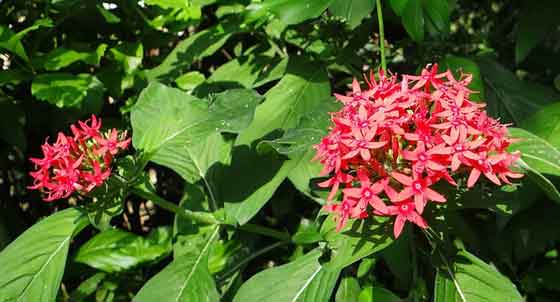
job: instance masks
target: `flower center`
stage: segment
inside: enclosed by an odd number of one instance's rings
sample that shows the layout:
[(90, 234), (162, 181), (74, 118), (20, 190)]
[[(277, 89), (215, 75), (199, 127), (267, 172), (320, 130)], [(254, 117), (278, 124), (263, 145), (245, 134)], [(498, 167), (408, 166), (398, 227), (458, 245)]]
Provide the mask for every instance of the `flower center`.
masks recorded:
[(344, 212), (348, 212), (350, 209), (350, 205), (349, 207), (348, 203), (344, 202), (342, 205), (342, 209)]
[(359, 124), (360, 128), (367, 128), (369, 125), (370, 124), (366, 121), (364, 121)]
[(365, 148), (363, 149), (367, 148), (368, 144), (368, 142), (363, 140), (358, 142), (358, 147), (361, 148)]
[(426, 161), (428, 158), (426, 154), (424, 153), (420, 153), (418, 156), (419, 161)]
[(368, 199), (372, 197), (373, 193), (372, 194), (371, 190), (367, 189), (365, 189), (362, 194), (364, 198)]
[(455, 151), (459, 152), (463, 151), (463, 146), (460, 144), (459, 144), (454, 147), (455, 149)]
[(401, 205), (400, 209), (402, 209), (400, 210), (405, 212), (408, 211), (409, 207), (406, 203), (405, 205)]
[(422, 184), (419, 182), (414, 182), (412, 186), (415, 189), (413, 190), (420, 191), (422, 190)]

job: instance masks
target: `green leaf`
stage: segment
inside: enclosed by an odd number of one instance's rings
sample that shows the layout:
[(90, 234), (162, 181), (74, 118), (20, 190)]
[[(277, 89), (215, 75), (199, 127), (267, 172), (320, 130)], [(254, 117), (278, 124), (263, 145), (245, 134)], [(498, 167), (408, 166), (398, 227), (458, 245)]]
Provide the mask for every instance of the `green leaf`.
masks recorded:
[(370, 15), (375, 7), (375, 1), (371, 0), (334, 0), (330, 6), (329, 10), (333, 15), (338, 16), (346, 20), (346, 21), (350, 26), (351, 30), (360, 25), (363, 19)]
[(73, 236), (83, 229), (87, 224), (87, 219), (78, 209), (70, 208), (54, 214), (35, 224), (4, 249), (0, 254), (0, 266), (2, 270), (0, 277), (0, 302), (16, 301), (50, 302), (55, 301), (64, 270), (70, 242)]
[(424, 10), (427, 16), (432, 22), (436, 28), (440, 32), (445, 33), (449, 32), (449, 11), (448, 0), (423, 0), (422, 2)]
[(241, 145), (250, 143), (277, 129), (287, 129), (295, 127), (301, 117), (318, 106), (322, 102), (330, 97), (330, 87), (326, 71), (323, 67), (311, 62), (304, 61), (300, 58), (293, 58), (289, 63), (286, 75), (272, 88), (266, 93), (264, 102), (256, 108), (255, 118), (249, 127), (242, 132), (238, 138), (236, 144)]
[(358, 301), (358, 298), (360, 294), (361, 289), (359, 284), (356, 278), (350, 277), (344, 277), (340, 283), (335, 297), (335, 302), (354, 302)]
[(544, 175), (527, 164), (523, 160), (519, 160), (521, 167), (527, 171), (527, 174), (530, 179), (539, 186), (550, 199), (555, 201), (560, 202), (560, 193), (554, 184), (546, 177)]
[(543, 107), (560, 99), (560, 95), (552, 89), (538, 85), (519, 80), (513, 73), (509, 71), (492, 59), (487, 57), (481, 57), (476, 60), (481, 71), (483, 80), (486, 86), (485, 93), (487, 104), (487, 110), (492, 116), (501, 118), (502, 122), (512, 122), (519, 124), (526, 118)]
[(176, 258), (160, 272), (149, 280), (140, 290), (134, 298), (133, 302), (151, 302), (155, 301), (166, 302), (191, 302), (196, 301), (219, 302), (220, 297), (213, 279), (208, 269), (208, 255), (210, 247), (218, 235), (219, 226), (215, 225), (209, 239), (190, 251)]
[(322, 253), (320, 250), (316, 249), (303, 256), (298, 258), (293, 262), (259, 272), (243, 284), (233, 299), (234, 302), (301, 302), (328, 301), (338, 277), (339, 271), (330, 271), (320, 264), (318, 260)]
[(169, 81), (179, 76), (190, 67), (192, 63), (196, 61), (212, 55), (222, 47), (231, 36), (235, 32), (239, 30), (239, 24), (235, 22), (225, 22), (201, 31), (193, 35), (179, 43), (168, 56), (164, 59), (162, 63), (156, 67), (146, 71), (146, 77), (151, 81), (157, 80), (170, 82)]
[(51, 71), (55, 71), (61, 69), (70, 65), (76, 62), (81, 61), (86, 63), (90, 65), (99, 65), (100, 61), (104, 54), (107, 47), (107, 44), (100, 44), (95, 51), (78, 51), (70, 49), (62, 48), (57, 48), (52, 51), (46, 56), (44, 65), (43, 66), (46, 70)]
[[(460, 251), (457, 256), (452, 268), (454, 276), (460, 290), (456, 287), (452, 288), (453, 281), (448, 274), (439, 271), (436, 278), (436, 284), (434, 291), (435, 302), (446, 301), (444, 302), (462, 301), (460, 292), (467, 301), (487, 301), (522, 302), (524, 300), (512, 282), (507, 278), (501, 274), (493, 267), (487, 264), (480, 259), (465, 251)], [(453, 298), (453, 293), (450, 291), (455, 290), (455, 297)]]
[(95, 5), (98, 11), (108, 24), (116, 24), (121, 22), (121, 20), (119, 17), (103, 7), (102, 5), (98, 4)]
[(194, 156), (194, 152), (200, 152), (206, 148), (220, 143), (217, 137), (212, 141), (204, 141), (207, 137), (220, 131), (227, 132), (238, 132), (249, 124), (253, 116), (256, 104), (260, 101), (260, 97), (250, 90), (232, 90), (216, 95), (212, 104), (175, 89), (156, 83), (151, 83), (141, 94), (131, 113), (131, 120), (133, 131), (133, 143), (135, 147), (149, 154), (152, 161), (175, 170), (189, 181), (195, 181), (204, 175), (207, 167), (201, 167), (201, 160), (205, 160), (204, 155), (199, 153)]
[(154, 229), (146, 238), (131, 233), (117, 229), (111, 229), (98, 234), (81, 246), (74, 261), (86, 264), (97, 269), (110, 273), (124, 271), (138, 266), (144, 263), (158, 260), (165, 256), (171, 252), (171, 235), (169, 229), (163, 227)]
[(472, 75), (472, 81), (467, 87), (475, 92), (469, 96), (472, 101), (480, 101), (484, 100), (484, 83), (481, 74), (480, 69), (475, 61), (465, 57), (460, 57), (451, 55), (447, 55), (440, 63), (442, 69), (448, 69), (452, 71), (454, 75), (458, 78), (464, 73)]
[(142, 43), (138, 42), (136, 43), (128, 43), (124, 42), (110, 49), (110, 53), (113, 59), (120, 64), (126, 74), (131, 74), (137, 70), (141, 66), (143, 58), (144, 49)]
[(259, 56), (251, 55), (247, 57), (240, 57), (230, 61), (216, 69), (208, 79), (208, 83), (221, 84), (236, 83), (247, 88), (255, 88), (282, 77), (286, 70), (288, 59), (286, 58), (282, 59), (272, 58), (264, 56)]
[(516, 34), (515, 57), (515, 60), (517, 64), (525, 60), (525, 59), (529, 54), (540, 42), (546, 38), (548, 33), (553, 29), (555, 25), (559, 24), (556, 12), (560, 10), (559, 2), (554, 0), (546, 0), (542, 1), (539, 1), (539, 5), (535, 6), (528, 3), (523, 9), (524, 14), (520, 14), (520, 18)]
[(435, 280), (434, 291), (434, 302), (462, 302), (461, 298), (457, 291), (452, 279), (446, 271), (438, 268)]
[(252, 4), (248, 9), (254, 10), (250, 13), (253, 15), (260, 16), (266, 12), (270, 12), (277, 16), (282, 22), (288, 25), (297, 24), (310, 19), (315, 18), (322, 14), (334, 0), (317, 0), (311, 1), (289, 0), (265, 0), (264, 2)]
[[(234, 218), (239, 223), (244, 224), (255, 215), (270, 198), (274, 192), (291, 171), (305, 160), (301, 157), (289, 160), (283, 163), (270, 155), (260, 155), (249, 148), (238, 147), (241, 145), (246, 145), (277, 129), (287, 129), (295, 127), (304, 115), (318, 106), (330, 97), (330, 87), (325, 69), (316, 66), (312, 66), (310, 62), (303, 61), (298, 57), (289, 63), (287, 74), (272, 88), (267, 92), (265, 102), (258, 106), (256, 110), (255, 118), (249, 127), (239, 134), (236, 142), (238, 146), (232, 157), (232, 166), (221, 173), (220, 190), (225, 191), (220, 194), (225, 206), (227, 216)], [(249, 169), (253, 170), (255, 166), (261, 167), (253, 173), (244, 173)], [(232, 177), (236, 178), (236, 184), (229, 181)]]
[(409, 0), (390, 0), (389, 2), (393, 10), (398, 16), (402, 16), (407, 5)]
[(424, 39), (424, 17), (421, 0), (408, 0), (402, 14), (402, 22), (406, 30), (412, 39), (416, 42), (422, 42)]
[(306, 219), (302, 219), (299, 227), (296, 233), (292, 237), (292, 242), (299, 244), (308, 244), (317, 242), (322, 240), (322, 237), (316, 224)]
[(401, 302), (402, 300), (397, 296), (390, 291), (386, 289), (380, 287), (376, 287), (368, 286), (363, 289), (359, 295), (358, 302)]
[(328, 266), (338, 269), (344, 268), (359, 260), (384, 249), (394, 241), (389, 235), (391, 231), (387, 229), (386, 219), (382, 217), (375, 217), (371, 219), (363, 220), (349, 220), (344, 228), (338, 232), (336, 230), (336, 223), (331, 215), (322, 223), (321, 232), (332, 250), (331, 260)]
[(530, 131), (532, 133), (544, 139), (556, 148), (560, 148), (560, 102), (556, 102), (543, 108), (524, 120), (520, 125), (520, 127)]
[(197, 71), (193, 71), (184, 74), (177, 78), (175, 81), (178, 87), (182, 89), (187, 91), (191, 91), (201, 84), (205, 81), (205, 75)]
[(81, 301), (94, 293), (102, 282), (104, 281), (107, 276), (105, 273), (99, 272), (90, 277), (84, 281), (74, 290), (70, 296), (71, 301)]
[(236, 221), (240, 224), (244, 224), (250, 220), (264, 205), (269, 200), (280, 184), (288, 175), (291, 170), (297, 165), (297, 162), (291, 161), (284, 162), (276, 157), (275, 154), (258, 154), (255, 150), (245, 145), (234, 147), (231, 158), (231, 165), (219, 167), (212, 173), (211, 183), (216, 187), (216, 198), (224, 203), (227, 217)]
[(102, 101), (104, 90), (104, 86), (96, 77), (89, 74), (82, 74), (74, 75), (66, 73), (50, 73), (37, 76), (32, 82), (31, 91), (34, 97), (47, 102), (61, 108), (77, 107), (79, 108), (87, 104), (98, 103)]
[(525, 130), (517, 128), (509, 128), (510, 135), (514, 138), (518, 138), (521, 140), (512, 144), (509, 149), (513, 151), (520, 151), (522, 159), (532, 168), (537, 171), (546, 174), (560, 176), (560, 151), (543, 139)]
[(50, 19), (38, 19), (29, 27), (17, 33), (15, 33), (8, 28), (4, 26), (0, 26), (0, 48), (2, 48), (12, 52), (27, 62), (30, 62), (29, 57), (28, 57), (21, 41), (26, 34), (32, 31), (34, 31), (42, 27), (51, 27), (54, 25)]

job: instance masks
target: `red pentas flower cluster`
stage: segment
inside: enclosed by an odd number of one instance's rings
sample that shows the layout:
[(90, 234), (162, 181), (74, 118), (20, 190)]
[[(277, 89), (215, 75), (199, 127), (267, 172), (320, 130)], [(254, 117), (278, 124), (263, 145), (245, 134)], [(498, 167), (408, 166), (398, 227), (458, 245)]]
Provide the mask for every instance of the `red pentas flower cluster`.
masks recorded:
[[(380, 71), (377, 81), (373, 74), (366, 80), (368, 87), (363, 91), (357, 80), (353, 80), (352, 91), (344, 95), (334, 94), (344, 106), (339, 112), (332, 113), (331, 119), (333, 123), (329, 134), (316, 146), (317, 154), (315, 158), (320, 160), (324, 167), (321, 175), (330, 175), (329, 179), (318, 184), (331, 190), (325, 210), (336, 214), (338, 232), (344, 226), (348, 218), (365, 218), (370, 215), (395, 216), (394, 236), (398, 238), (407, 220), (422, 228), (427, 228), (427, 223), (421, 215), (429, 202), (445, 203), (446, 197), (434, 190), (433, 185), (441, 181), (456, 187), (458, 180), (465, 175), (467, 187), (472, 187), (482, 175), (495, 185), (510, 184), (510, 178), (523, 177), (509, 168), (520, 157), (505, 150), (512, 141), (508, 136), (507, 126), (488, 116), (484, 109), (485, 105), (468, 100), (472, 91), (467, 88), (472, 78), (470, 74), (457, 79), (450, 72), (438, 73), (438, 65), (432, 65), (423, 70), (420, 76), (404, 75), (399, 83), (397, 77)], [(342, 201), (338, 203), (331, 202), (342, 187)]]
[(58, 199), (67, 198), (74, 192), (87, 193), (104, 183), (111, 173), (111, 163), (114, 156), (119, 152), (126, 149), (131, 144), (126, 132), (119, 133), (115, 128), (103, 133), (100, 129), (102, 125), (101, 120), (92, 115), (91, 119), (70, 126), (73, 136), (68, 136), (59, 131), (55, 144), (46, 143), (41, 146), (44, 158), (31, 158), (36, 170), (30, 173), (33, 179), (33, 185), (28, 188), (39, 190), (45, 194), (44, 200), (50, 202)]

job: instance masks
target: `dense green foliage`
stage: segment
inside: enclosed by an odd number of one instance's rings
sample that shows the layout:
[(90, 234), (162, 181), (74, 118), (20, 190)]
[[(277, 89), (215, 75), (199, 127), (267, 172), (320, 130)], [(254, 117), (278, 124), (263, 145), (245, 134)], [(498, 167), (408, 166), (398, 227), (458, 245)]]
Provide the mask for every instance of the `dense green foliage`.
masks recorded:
[[(133, 301), (334, 302), (447, 301), (559, 301), (560, 282), (560, 131), (560, 25), (558, 1), (374, 0), (118, 0), (104, 1), (54, 0), (3, 0), (0, 9), (0, 302), (9, 301)], [(381, 42), (388, 69), (396, 73), (416, 73), (427, 64), (438, 63), (440, 68), (474, 75), (470, 88), (479, 92), (472, 99), (486, 101), (489, 114), (513, 125), (511, 135), (522, 139), (510, 147), (523, 152), (521, 162), (527, 176), (513, 185), (490, 187), (483, 183), (468, 191), (448, 192), (448, 204), (428, 208), (429, 232), (408, 226), (396, 241), (382, 220), (351, 221), (342, 232), (336, 232), (333, 220), (320, 210), (329, 192), (316, 186), (321, 164), (311, 161), (315, 153), (312, 147), (325, 135), (330, 122), (328, 113), (338, 110), (332, 92), (343, 93), (353, 78), (381, 67)], [(132, 148), (117, 160), (111, 179), (91, 196), (78, 196), (50, 203), (42, 202), (40, 193), (27, 190), (33, 165), (27, 159), (39, 155), (45, 139), (67, 129), (69, 124), (94, 114), (102, 118), (104, 125), (131, 132)], [(385, 42), (379, 36), (379, 16), (383, 17)]]

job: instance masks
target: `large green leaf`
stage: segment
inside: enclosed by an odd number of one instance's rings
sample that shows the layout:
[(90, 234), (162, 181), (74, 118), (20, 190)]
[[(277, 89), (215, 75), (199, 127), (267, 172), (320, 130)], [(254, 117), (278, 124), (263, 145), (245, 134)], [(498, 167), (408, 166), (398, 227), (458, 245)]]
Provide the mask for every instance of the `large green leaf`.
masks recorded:
[(368, 286), (363, 289), (360, 294), (357, 301), (360, 302), (401, 302), (402, 300), (397, 296), (390, 291), (384, 288), (378, 287)]
[(146, 71), (146, 77), (151, 81), (156, 80), (169, 82), (183, 73), (190, 67), (192, 63), (196, 61), (212, 55), (222, 47), (233, 33), (239, 30), (239, 25), (235, 22), (224, 22), (207, 29), (198, 32), (179, 43), (168, 56), (164, 59), (162, 63), (156, 67)]
[(330, 271), (320, 264), (318, 260), (322, 253), (320, 250), (316, 249), (290, 263), (269, 269), (263, 271), (255, 275), (243, 284), (234, 298), (233, 302), (303, 302), (328, 301), (338, 277), (339, 271)]
[(426, 16), (432, 23), (439, 32), (446, 33), (449, 31), (449, 19), (450, 15), (449, 9), (448, 0), (423, 0), (422, 2), (424, 10)]
[(318, 17), (320, 15), (326, 10), (333, 1), (334, 0), (317, 0), (311, 1), (289, 0), (265, 0), (264, 2), (251, 5), (252, 12), (250, 13), (253, 15), (259, 16), (266, 12), (270, 12), (277, 16), (282, 22), (288, 25), (300, 23), (306, 20)]
[(544, 139), (556, 148), (560, 148), (560, 102), (556, 102), (543, 108), (523, 121), (519, 126)]
[(227, 166), (219, 166), (212, 171), (211, 183), (216, 189), (216, 198), (225, 204), (225, 209), (227, 217), (241, 224), (248, 222), (262, 207), (269, 199), (289, 173), (298, 163), (290, 161), (284, 162), (273, 154), (260, 154), (250, 147), (244, 145), (234, 147), (231, 158), (231, 164)]
[(329, 10), (333, 15), (341, 17), (346, 20), (348, 24), (352, 29), (358, 26), (362, 21), (365, 18), (372, 12), (375, 7), (375, 1), (369, 0), (336, 0), (330, 5)]
[(280, 59), (263, 56), (257, 56), (251, 55), (247, 57), (240, 57), (230, 61), (216, 69), (208, 79), (208, 83), (225, 85), (235, 83), (247, 88), (254, 88), (262, 85), (274, 80), (281, 78), (287, 68), (288, 58)]
[(539, 5), (535, 7), (532, 3), (527, 2), (520, 17), (516, 34), (515, 57), (516, 64), (522, 62), (528, 55), (535, 46), (548, 36), (546, 35), (559, 23), (556, 12), (560, 11), (560, 3), (555, 0), (546, 0), (542, 1), (539, 1)]
[(88, 221), (84, 214), (77, 209), (71, 208), (52, 215), (37, 223), (21, 235), (0, 253), (0, 266), (2, 270), (0, 277), (0, 301), (5, 302), (19, 301), (50, 302), (55, 301), (64, 270), (69, 247), (72, 237), (86, 226)]
[(79, 51), (71, 49), (61, 48), (57, 48), (50, 52), (46, 57), (43, 66), (46, 70), (51, 71), (55, 71), (61, 69), (70, 65), (76, 62), (81, 61), (91, 65), (99, 65), (100, 61), (104, 54), (107, 48), (107, 44), (100, 44), (95, 51)]
[(75, 258), (75, 261), (86, 264), (97, 269), (107, 272), (117, 272), (127, 270), (137, 266), (143, 263), (157, 260), (171, 252), (171, 234), (168, 228), (161, 228), (153, 229), (146, 239), (132, 233), (116, 229), (107, 230), (100, 233), (81, 246)]
[(522, 302), (524, 299), (517, 290), (514, 284), (507, 278), (501, 274), (493, 267), (487, 264), (475, 256), (465, 251), (460, 251), (456, 258), (452, 269), (457, 286), (451, 287), (454, 283), (452, 278), (448, 274), (443, 271), (439, 271), (436, 278), (436, 284), (434, 288), (434, 302), (447, 302), (462, 301), (461, 294), (468, 302), (492, 302), (496, 301), (513, 302)]
[(410, 36), (414, 41), (419, 42), (423, 41), (424, 37), (424, 25), (425, 23), (423, 10), (422, 5), (423, 0), (408, 0), (402, 14), (402, 22), (406, 30)]
[(403, 13), (406, 7), (409, 0), (389, 0), (390, 5), (393, 10), (398, 16), (402, 16)]
[(512, 137), (521, 139), (519, 141), (514, 143), (510, 146), (510, 150), (520, 151), (522, 159), (532, 168), (541, 173), (560, 176), (560, 151), (549, 143), (543, 139), (525, 130), (517, 128), (510, 128), (509, 131)]
[(553, 89), (519, 80), (513, 73), (509, 71), (492, 59), (487, 57), (480, 57), (475, 60), (480, 68), (485, 86), (485, 93), (487, 104), (487, 110), (492, 116), (501, 118), (502, 122), (512, 122), (519, 124), (527, 117), (551, 103), (560, 99), (560, 95), (556, 92)]
[(152, 161), (175, 170), (187, 180), (193, 182), (204, 176), (206, 171), (213, 160), (204, 153), (205, 149), (217, 147), (224, 148), (224, 144), (218, 136), (208, 140), (209, 136), (220, 131), (229, 132), (237, 132), (251, 123), (256, 105), (261, 98), (251, 90), (233, 90), (225, 92), (216, 96), (211, 104), (203, 100), (196, 98), (177, 89), (171, 88), (158, 83), (151, 83), (141, 94), (137, 103), (132, 109), (131, 120), (133, 131), (133, 143), (136, 148), (142, 150), (150, 155)]
[(297, 165), (290, 173), (288, 177), (298, 190), (308, 195), (311, 195), (310, 186), (311, 179), (317, 177), (322, 169), (322, 165), (317, 161), (311, 161), (315, 154), (315, 150), (312, 145), (318, 144), (322, 138), (327, 135), (331, 121), (329, 113), (340, 110), (340, 104), (333, 99), (324, 99), (316, 109), (304, 115), (296, 128), (291, 128), (286, 131), (282, 137), (274, 140), (266, 140), (259, 143), (259, 147), (263, 148), (262, 145), (268, 145), (275, 149), (278, 153), (288, 156), (292, 161), (298, 161)]
[(341, 269), (361, 259), (384, 249), (394, 241), (390, 236), (391, 232), (388, 228), (387, 219), (383, 217), (375, 217), (371, 219), (355, 220), (348, 220), (346, 226), (338, 232), (336, 230), (336, 223), (330, 214), (323, 223), (321, 229), (321, 233), (328, 243), (332, 250), (331, 260), (328, 265), (335, 268)]
[(357, 279), (352, 277), (346, 277), (341, 280), (335, 296), (335, 302), (353, 302), (357, 301), (360, 294), (361, 289)]
[(211, 234), (205, 242), (193, 242), (189, 251), (176, 258), (160, 272), (152, 278), (142, 287), (133, 300), (135, 302), (151, 302), (155, 301), (166, 302), (196, 302), (200, 301), (213, 302), (218, 302), (220, 299), (215, 283), (208, 269), (208, 256), (209, 250), (213, 242), (218, 236), (219, 227), (215, 225)]
[(277, 129), (287, 129), (295, 127), (301, 117), (310, 111), (315, 109), (319, 104), (330, 97), (330, 87), (326, 71), (324, 68), (316, 63), (309, 62), (299, 58), (293, 58), (289, 63), (286, 75), (272, 88), (265, 95), (265, 102), (258, 106), (256, 110), (255, 118), (249, 127), (242, 132), (237, 140), (237, 145), (248, 144)]
[[(274, 192), (291, 171), (302, 162), (302, 158), (291, 159), (283, 163), (274, 156), (267, 154), (259, 154), (249, 147), (244, 146), (278, 129), (287, 129), (295, 127), (303, 115), (313, 110), (329, 98), (330, 90), (326, 71), (318, 66), (312, 66), (310, 62), (303, 61), (299, 58), (295, 58), (289, 64), (287, 72), (283, 79), (267, 92), (265, 102), (258, 106), (256, 110), (255, 118), (249, 127), (239, 134), (232, 158), (232, 166), (223, 170), (220, 177), (221, 200), (225, 203), (226, 214), (242, 224), (246, 222), (255, 215), (270, 198)], [(253, 173), (246, 173), (249, 169)], [(260, 167), (255, 171), (254, 167)]]
[(31, 91), (36, 98), (47, 102), (62, 108), (75, 107), (79, 107), (89, 104), (102, 102), (103, 93), (105, 88), (101, 82), (96, 77), (89, 74), (82, 74), (74, 75), (67, 73), (48, 73), (37, 76), (32, 82)]

